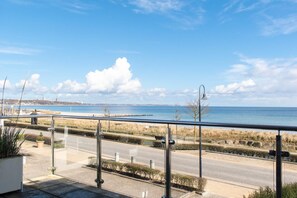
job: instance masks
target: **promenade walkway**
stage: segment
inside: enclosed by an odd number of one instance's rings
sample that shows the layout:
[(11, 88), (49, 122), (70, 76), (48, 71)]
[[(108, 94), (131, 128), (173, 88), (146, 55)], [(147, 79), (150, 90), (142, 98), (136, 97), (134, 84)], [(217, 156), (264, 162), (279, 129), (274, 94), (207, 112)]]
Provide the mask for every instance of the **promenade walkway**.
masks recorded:
[[(44, 148), (36, 148), (34, 142), (26, 141), (22, 147), (22, 151), (26, 154), (26, 163), (24, 166), (24, 193), (17, 192), (3, 195), (0, 195), (0, 198), (9, 197), (13, 198), (16, 197), (153, 197), (151, 198), (164, 196), (164, 185), (159, 185), (107, 172), (102, 172), (104, 181), (105, 179), (102, 190), (95, 188), (95, 184), (96, 172), (84, 166), (87, 164), (88, 158), (92, 153), (69, 149), (56, 149), (55, 152), (56, 164), (57, 168), (56, 175), (50, 175), (49, 169), (51, 162), (51, 150), (49, 145), (45, 145)], [(246, 192), (246, 188), (232, 185), (222, 182), (209, 180), (206, 188), (207, 194), (203, 196), (211, 198), (216, 197), (239, 197), (240, 192)], [(172, 197), (182, 197), (186, 195), (187, 198), (202, 197), (199, 195), (172, 188)], [(83, 164), (80, 163), (84, 160)]]
[[(131, 178), (124, 177), (119, 175), (106, 172), (103, 172), (104, 183), (102, 189), (96, 188), (94, 180), (96, 177), (96, 171), (83, 167), (79, 167), (73, 169), (57, 171), (57, 175), (51, 175), (48, 169), (50, 166), (50, 146), (46, 145), (42, 148), (36, 148), (33, 142), (26, 141), (22, 147), (22, 152), (26, 154), (24, 169), (24, 188), (23, 192), (16, 192), (0, 195), (0, 198), (33, 197), (69, 197), (73, 198), (77, 197), (82, 198), (86, 197), (90, 198), (95, 197), (143, 197), (144, 192), (148, 192), (146, 197), (160, 197), (164, 195), (164, 187), (160, 185), (156, 185), (148, 182), (145, 182)], [(188, 193), (178, 189), (172, 189), (172, 197), (180, 197)], [(88, 153), (80, 152), (79, 157), (83, 155), (87, 160)], [(195, 195), (190, 197), (200, 197)]]

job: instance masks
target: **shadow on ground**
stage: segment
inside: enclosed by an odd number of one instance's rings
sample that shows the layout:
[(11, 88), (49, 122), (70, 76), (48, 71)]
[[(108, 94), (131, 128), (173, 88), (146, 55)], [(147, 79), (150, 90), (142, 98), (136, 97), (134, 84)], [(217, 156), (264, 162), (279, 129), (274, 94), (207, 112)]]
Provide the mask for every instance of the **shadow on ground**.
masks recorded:
[(128, 196), (123, 195), (112, 192), (105, 190), (103, 190), (90, 186), (73, 181), (57, 176), (48, 176), (44, 177), (33, 179), (35, 180), (30, 180), (24, 185), (23, 192), (19, 191), (4, 194), (0, 195), (0, 198), (32, 198), (36, 197), (41, 198), (50, 198), (54, 197), (73, 198), (96, 198), (100, 197), (105, 198), (127, 198)]

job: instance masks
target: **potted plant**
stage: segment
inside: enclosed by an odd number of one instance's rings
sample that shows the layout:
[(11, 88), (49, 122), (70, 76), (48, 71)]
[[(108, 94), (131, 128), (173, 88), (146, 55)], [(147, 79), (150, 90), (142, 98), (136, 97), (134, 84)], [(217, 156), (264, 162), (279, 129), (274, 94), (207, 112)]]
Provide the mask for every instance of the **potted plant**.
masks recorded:
[(23, 134), (20, 129), (16, 129), (15, 127), (3, 127), (0, 131), (0, 188), (0, 194), (23, 189), (22, 188), (23, 170), (23, 157), (20, 153), (20, 149), (22, 144), (24, 140), (19, 141), (19, 136)]
[(36, 138), (37, 148), (43, 148), (45, 138), (44, 137), (41, 131), (40, 133)]

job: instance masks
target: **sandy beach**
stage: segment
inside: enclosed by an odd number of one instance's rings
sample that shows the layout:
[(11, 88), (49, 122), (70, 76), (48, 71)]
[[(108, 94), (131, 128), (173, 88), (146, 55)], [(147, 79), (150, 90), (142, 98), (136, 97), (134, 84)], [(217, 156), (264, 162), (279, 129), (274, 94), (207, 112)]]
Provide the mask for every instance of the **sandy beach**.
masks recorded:
[[(251, 148), (274, 149), (275, 141), (276, 131), (266, 131), (246, 129), (220, 128), (203, 127), (202, 130), (203, 142), (213, 144), (231, 146), (244, 147)], [(167, 132), (167, 126), (163, 124), (136, 123), (107, 121), (101, 121), (103, 131), (109, 131), (115, 133), (127, 134), (139, 136), (165, 136)], [(55, 124), (60, 127), (65, 127), (89, 130), (95, 130), (98, 122), (94, 120), (73, 119), (59, 118), (55, 118)], [(198, 134), (198, 127), (194, 128), (189, 126), (182, 126), (170, 125), (173, 137), (177, 140), (190, 141), (199, 140), (193, 136)], [(291, 152), (296, 152), (297, 146), (297, 135), (283, 132), (282, 134), (283, 146), (285, 150), (289, 150)], [(38, 114), (54, 114), (63, 115), (86, 116), (105, 116), (102, 114), (85, 113), (71, 112), (54, 112), (42, 110), (38, 110)], [(46, 125), (50, 125), (50, 119), (40, 117), (38, 123)], [(20, 121), (29, 123), (31, 119), (21, 119)], [(119, 115), (110, 115), (113, 116), (121, 116)]]

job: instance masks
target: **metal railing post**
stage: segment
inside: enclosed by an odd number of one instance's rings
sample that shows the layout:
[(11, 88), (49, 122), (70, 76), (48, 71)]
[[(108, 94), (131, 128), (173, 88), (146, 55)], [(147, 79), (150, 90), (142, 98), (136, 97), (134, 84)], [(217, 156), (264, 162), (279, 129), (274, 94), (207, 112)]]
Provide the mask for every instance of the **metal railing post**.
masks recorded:
[(104, 181), (102, 178), (102, 140), (101, 142), (102, 138), (101, 124), (99, 119), (97, 126), (96, 134), (97, 144), (96, 162), (97, 166), (97, 177), (95, 181), (97, 184), (97, 188), (101, 188)]
[[(199, 177), (202, 178), (202, 138), (201, 125), (199, 125)], [(200, 120), (199, 122), (201, 122)]]
[(167, 136), (165, 139), (165, 196), (164, 194), (163, 198), (171, 198), (171, 145), (175, 143), (172, 139), (171, 130), (169, 126), (169, 124), (167, 124)]
[(276, 196), (277, 198), (281, 198), (282, 196), (282, 139), (280, 134), (280, 130), (278, 130), (278, 135), (276, 137)]
[(51, 132), (51, 167), (50, 169), (52, 174), (55, 174), (56, 167), (55, 166), (55, 162), (54, 147), (54, 140), (55, 122), (54, 117), (52, 117), (51, 123), (51, 127), (47, 129)]

